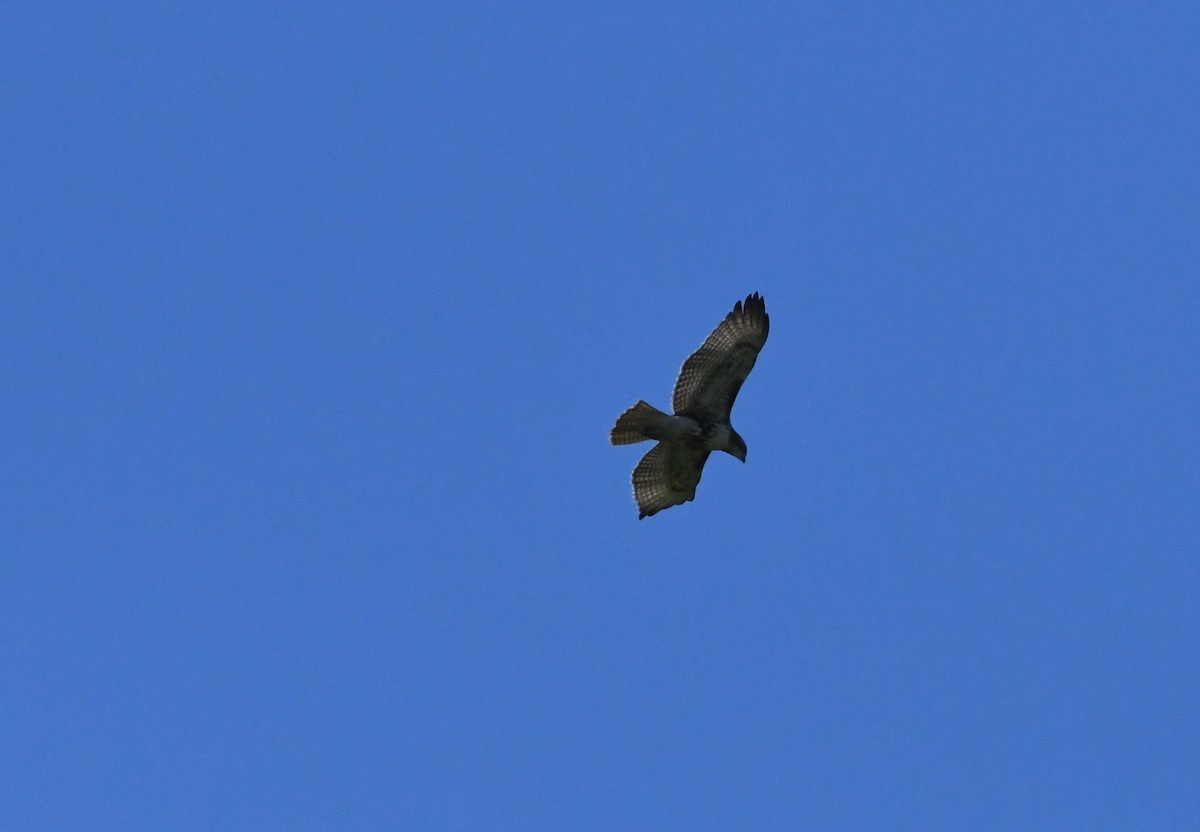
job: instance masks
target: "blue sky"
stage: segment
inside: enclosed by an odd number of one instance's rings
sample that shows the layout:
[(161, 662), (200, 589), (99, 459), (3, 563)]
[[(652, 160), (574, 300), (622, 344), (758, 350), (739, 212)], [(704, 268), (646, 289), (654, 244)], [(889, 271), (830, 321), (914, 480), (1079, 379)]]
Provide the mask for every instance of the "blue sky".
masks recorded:
[[(1189, 829), (1200, 823), (1200, 520), (1200, 336), (1199, 14), (1192, 4), (418, 4), (34, 4), (5, 13), (2, 46), (0, 282), (3, 557), (0, 561), (0, 826), (6, 829), (1012, 830)], [(696, 501), (639, 522), (627, 479), (642, 449), (608, 446), (613, 419), (639, 397), (665, 407), (679, 365), (737, 300), (754, 290), (765, 295), (773, 332), (733, 411), (749, 460), (710, 459)]]

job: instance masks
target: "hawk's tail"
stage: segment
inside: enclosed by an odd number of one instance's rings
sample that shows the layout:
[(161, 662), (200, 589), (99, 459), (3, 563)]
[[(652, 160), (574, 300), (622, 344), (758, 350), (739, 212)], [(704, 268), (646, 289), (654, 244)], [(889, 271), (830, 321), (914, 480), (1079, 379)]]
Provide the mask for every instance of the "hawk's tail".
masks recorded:
[(613, 445), (631, 444), (661, 437), (664, 427), (669, 425), (673, 417), (655, 408), (644, 401), (638, 401), (635, 405), (624, 412), (617, 420), (610, 434), (610, 440)]

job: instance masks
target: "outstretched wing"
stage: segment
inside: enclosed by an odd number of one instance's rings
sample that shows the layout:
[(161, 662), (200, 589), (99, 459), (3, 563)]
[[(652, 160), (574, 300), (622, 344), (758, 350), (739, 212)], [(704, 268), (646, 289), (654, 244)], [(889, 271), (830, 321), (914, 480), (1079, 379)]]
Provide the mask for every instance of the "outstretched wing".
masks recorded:
[(747, 297), (744, 303), (740, 301), (708, 337), (700, 348), (684, 362), (676, 382), (673, 395), (673, 409), (676, 414), (687, 412), (704, 414), (718, 421), (728, 421), (736, 395), (752, 368), (768, 334), (769, 320), (763, 300), (757, 292)]
[(692, 500), (701, 476), (703, 467), (709, 455), (710, 451), (693, 448), (679, 442), (660, 442), (643, 457), (632, 474), (632, 481), (634, 496), (639, 508), (639, 519), (652, 515), (663, 509)]

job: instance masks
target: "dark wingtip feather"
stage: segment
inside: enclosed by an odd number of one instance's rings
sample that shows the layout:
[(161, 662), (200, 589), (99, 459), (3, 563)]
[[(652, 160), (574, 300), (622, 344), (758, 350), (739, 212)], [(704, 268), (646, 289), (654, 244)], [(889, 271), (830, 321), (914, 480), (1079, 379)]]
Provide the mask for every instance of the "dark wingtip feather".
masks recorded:
[(744, 301), (738, 301), (735, 305), (735, 311), (740, 310), (744, 310), (747, 314), (756, 308), (760, 309), (765, 308), (764, 300), (758, 292), (753, 292), (746, 297)]
[(765, 301), (760, 294), (756, 291), (747, 296), (744, 306), (745, 314), (751, 316), (761, 317), (764, 333), (769, 329), (769, 318), (766, 311), (765, 305)]

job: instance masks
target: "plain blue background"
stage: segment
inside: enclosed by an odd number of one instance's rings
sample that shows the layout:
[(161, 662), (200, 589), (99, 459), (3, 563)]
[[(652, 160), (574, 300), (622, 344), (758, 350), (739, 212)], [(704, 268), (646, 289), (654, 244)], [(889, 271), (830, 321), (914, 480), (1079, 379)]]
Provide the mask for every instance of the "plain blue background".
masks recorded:
[[(1200, 822), (1200, 440), (1200, 103), (1200, 15), (1193, 4), (865, 4), (839, 3), (277, 4), (41, 3), (7, 11), (0, 32), (2, 470), (0, 824), (4, 829), (1195, 830)], [(642, 450), (607, 444), (614, 417), (640, 397), (665, 407), (679, 365), (740, 297), (763, 292), (773, 332), (733, 412), (749, 462), (714, 456), (694, 502), (638, 523), (627, 479)]]

